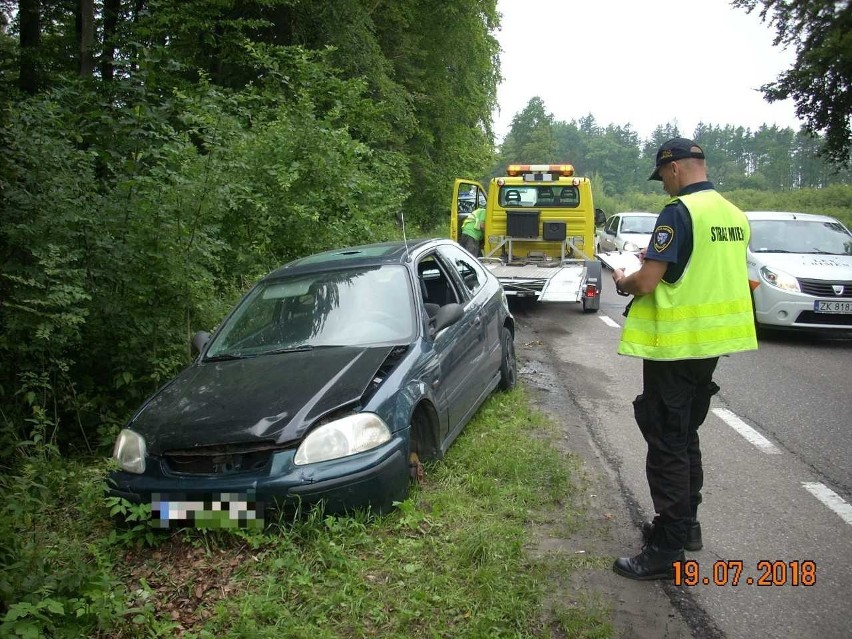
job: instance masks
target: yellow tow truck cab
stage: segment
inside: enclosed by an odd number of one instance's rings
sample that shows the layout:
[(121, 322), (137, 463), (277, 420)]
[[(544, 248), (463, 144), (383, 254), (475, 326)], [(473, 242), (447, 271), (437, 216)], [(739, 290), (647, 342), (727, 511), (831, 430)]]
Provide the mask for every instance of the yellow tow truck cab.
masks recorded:
[(486, 213), (481, 260), (500, 280), (507, 295), (536, 298), (542, 301), (572, 301), (582, 303), (583, 311), (594, 312), (599, 308), (602, 286), (601, 265), (594, 257), (596, 211), (593, 202), (589, 178), (575, 176), (571, 164), (552, 164), (547, 165), (509, 165), (505, 176), (491, 179), (487, 192), (480, 183), (465, 179), (455, 179), (451, 208), (450, 235), (456, 241), (461, 240), (461, 228), (465, 218), (476, 209), (484, 206)]

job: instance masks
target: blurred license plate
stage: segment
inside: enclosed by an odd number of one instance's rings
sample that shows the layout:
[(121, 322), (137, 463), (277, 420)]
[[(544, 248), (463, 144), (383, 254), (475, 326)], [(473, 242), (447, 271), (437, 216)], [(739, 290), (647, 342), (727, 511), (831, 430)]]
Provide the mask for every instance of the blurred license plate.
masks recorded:
[(848, 314), (852, 313), (852, 300), (835, 301), (821, 300), (816, 300), (814, 303), (814, 311), (818, 313), (833, 313)]
[(254, 495), (243, 493), (217, 493), (205, 495), (190, 495), (174, 493), (169, 494), (155, 493), (151, 499), (151, 519), (157, 521), (160, 528), (178, 528), (183, 527), (206, 528), (236, 528), (263, 529), (263, 504), (256, 501)]

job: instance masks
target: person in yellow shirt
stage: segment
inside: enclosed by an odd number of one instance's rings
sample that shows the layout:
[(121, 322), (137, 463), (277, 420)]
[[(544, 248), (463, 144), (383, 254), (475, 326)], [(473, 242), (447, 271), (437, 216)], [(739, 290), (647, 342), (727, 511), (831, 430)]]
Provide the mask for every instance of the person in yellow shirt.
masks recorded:
[(486, 208), (478, 208), (465, 218), (462, 224), (460, 243), (466, 250), (476, 257), (482, 256), (482, 246), (484, 235), (484, 229), (486, 217)]
[(750, 236), (748, 221), (742, 211), (720, 195), (707, 177), (705, 155), (698, 143), (681, 137), (666, 141), (657, 151), (655, 168), (649, 179), (662, 181), (664, 189), (672, 198), (659, 215), (640, 269), (630, 275), (616, 268), (611, 275), (619, 293), (633, 295), (617, 352), (643, 359), (643, 389), (633, 402), (635, 419), (647, 444), (646, 474), (656, 516), (643, 526), (644, 547), (636, 556), (618, 558), (612, 566), (616, 574), (639, 580), (672, 578), (674, 562), (684, 561), (684, 550), (699, 550), (703, 543), (697, 513), (704, 479), (698, 431), (707, 416), (712, 396), (720, 389), (712, 379), (720, 355), (756, 349), (757, 345), (746, 263), (746, 249)]

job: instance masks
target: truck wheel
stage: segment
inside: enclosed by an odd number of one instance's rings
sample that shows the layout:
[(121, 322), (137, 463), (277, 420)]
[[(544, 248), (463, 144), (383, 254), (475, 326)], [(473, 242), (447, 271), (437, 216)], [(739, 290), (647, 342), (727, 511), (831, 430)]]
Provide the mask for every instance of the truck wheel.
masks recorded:
[(501, 358), (500, 373), (501, 375), (499, 385), (500, 390), (505, 391), (511, 390), (515, 387), (517, 379), (517, 367), (513, 336), (509, 328), (504, 326), (501, 335)]

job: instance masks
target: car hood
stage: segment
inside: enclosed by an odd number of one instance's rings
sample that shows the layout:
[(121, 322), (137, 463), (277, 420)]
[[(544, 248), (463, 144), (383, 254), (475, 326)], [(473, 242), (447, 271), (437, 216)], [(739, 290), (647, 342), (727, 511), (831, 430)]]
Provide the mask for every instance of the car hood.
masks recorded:
[(646, 247), (649, 242), (651, 237), (651, 233), (623, 233), (619, 236), (621, 240), (627, 242), (631, 242), (635, 244), (640, 247)]
[(780, 270), (798, 278), (835, 281), (836, 280), (852, 280), (852, 256), (811, 254), (763, 253), (752, 253), (753, 260), (760, 266), (766, 266)]
[(317, 417), (356, 401), (360, 398), (393, 347), (323, 347), (310, 351), (274, 354), (238, 360), (197, 363), (186, 369), (148, 401), (128, 426), (144, 437), (149, 451), (154, 453), (205, 446), (260, 441), (282, 444), (300, 439), (307, 428)]

